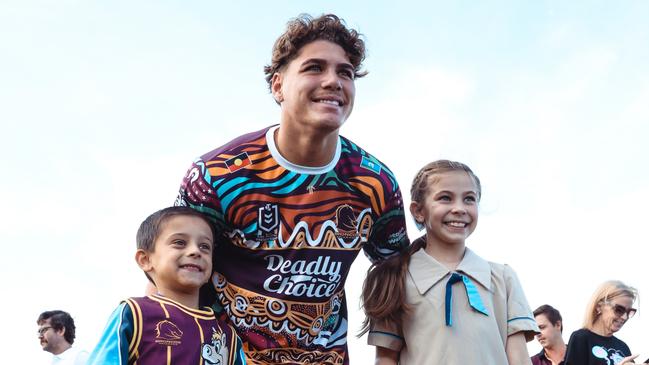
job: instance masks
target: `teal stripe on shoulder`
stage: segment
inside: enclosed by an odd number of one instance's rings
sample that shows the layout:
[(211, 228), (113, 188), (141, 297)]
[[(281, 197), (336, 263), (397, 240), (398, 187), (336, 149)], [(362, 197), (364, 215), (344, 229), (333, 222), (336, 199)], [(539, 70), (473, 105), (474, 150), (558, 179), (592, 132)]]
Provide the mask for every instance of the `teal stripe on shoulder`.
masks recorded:
[(395, 338), (402, 340), (404, 340), (404, 338), (395, 334), (387, 332), (381, 331), (369, 331), (370, 334), (376, 334), (383, 335)]
[(535, 321), (535, 319), (530, 317), (515, 317), (508, 320), (508, 323), (513, 321), (520, 320), (528, 320), (536, 322)]

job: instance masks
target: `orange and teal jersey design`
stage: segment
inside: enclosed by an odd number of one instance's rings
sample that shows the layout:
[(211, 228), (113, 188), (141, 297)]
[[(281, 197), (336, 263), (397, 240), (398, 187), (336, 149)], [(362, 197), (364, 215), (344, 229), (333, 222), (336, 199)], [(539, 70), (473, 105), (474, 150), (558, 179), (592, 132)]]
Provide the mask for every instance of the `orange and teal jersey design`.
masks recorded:
[(98, 344), (88, 359), (88, 365), (146, 365), (150, 364), (185, 365), (193, 364), (200, 365), (246, 365), (241, 341), (231, 326), (217, 320), (211, 308), (203, 310), (193, 309), (159, 295), (127, 299), (114, 311)]
[(381, 260), (396, 253), (408, 244), (401, 193), (392, 172), (378, 160), (344, 137), (340, 137), (334, 158), (327, 166), (317, 168), (298, 166), (282, 158), (274, 144), (273, 135), (276, 126), (242, 136), (196, 160), (184, 178), (176, 204), (190, 206), (209, 215), (222, 235), (215, 250), (213, 282), (219, 305), (242, 339), (249, 364), (347, 364), (347, 314), (344, 284), (352, 263), (362, 248), (371, 261)]

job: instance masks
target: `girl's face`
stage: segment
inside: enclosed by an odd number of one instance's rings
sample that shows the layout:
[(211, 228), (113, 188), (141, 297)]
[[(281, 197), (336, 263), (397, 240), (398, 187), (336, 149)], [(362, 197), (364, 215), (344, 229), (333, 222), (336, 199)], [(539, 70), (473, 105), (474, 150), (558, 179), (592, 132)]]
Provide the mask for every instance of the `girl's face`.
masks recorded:
[(434, 242), (447, 245), (465, 245), (465, 239), (471, 235), (477, 225), (478, 217), (478, 196), (477, 186), (473, 178), (466, 171), (449, 171), (428, 176), (427, 190), (422, 203), (411, 202), (410, 210), (417, 222), (425, 224), (428, 242)]
[(629, 318), (631, 314), (628, 312), (633, 312), (631, 315), (635, 314), (635, 310), (632, 307), (634, 301), (632, 297), (626, 295), (610, 299), (609, 301), (601, 303), (598, 308), (601, 314), (596, 320), (595, 325), (602, 329), (606, 333), (610, 335), (620, 330)]

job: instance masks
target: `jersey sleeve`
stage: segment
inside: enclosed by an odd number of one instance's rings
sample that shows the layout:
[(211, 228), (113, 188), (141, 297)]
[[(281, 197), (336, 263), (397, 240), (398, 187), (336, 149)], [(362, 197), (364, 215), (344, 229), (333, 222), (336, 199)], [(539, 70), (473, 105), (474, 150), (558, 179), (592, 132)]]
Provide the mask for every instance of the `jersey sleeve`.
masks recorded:
[(87, 365), (124, 365), (128, 364), (129, 352), (129, 345), (133, 336), (133, 316), (129, 306), (125, 303), (121, 303), (115, 311), (111, 315), (100, 339), (97, 345), (90, 355)]
[(524, 332), (525, 337), (528, 342), (532, 340), (536, 334), (540, 332), (526, 298), (522, 287), (513, 269), (507, 265), (504, 265), (504, 277), (507, 288), (507, 309), (508, 313), (507, 334), (509, 336), (519, 332)]
[(215, 223), (219, 232), (224, 222), (224, 220), (219, 200), (217, 197), (217, 193), (213, 187), (214, 182), (205, 162), (201, 159), (197, 159), (191, 165), (183, 179), (180, 187), (179, 192), (174, 204), (176, 206), (187, 206), (199, 211), (209, 216)]
[(386, 348), (397, 352), (401, 350), (405, 343), (401, 328), (395, 323), (387, 321), (383, 321), (380, 323), (371, 323), (367, 341), (369, 345)]
[(363, 247), (365, 254), (373, 263), (391, 256), (399, 252), (405, 247), (409, 245), (406, 229), (405, 217), (401, 192), (394, 181), (396, 190), (388, 195), (384, 209), (372, 227), (368, 241)]
[(243, 348), (242, 341), (237, 334), (236, 339), (236, 345), (234, 362), (231, 364), (236, 365), (246, 365), (246, 359), (245, 354)]

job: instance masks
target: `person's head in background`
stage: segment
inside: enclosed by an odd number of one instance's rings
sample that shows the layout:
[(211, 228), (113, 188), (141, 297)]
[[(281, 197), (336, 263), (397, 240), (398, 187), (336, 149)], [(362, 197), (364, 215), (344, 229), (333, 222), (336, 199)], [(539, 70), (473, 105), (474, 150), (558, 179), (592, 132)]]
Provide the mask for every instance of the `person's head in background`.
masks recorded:
[(637, 298), (638, 294), (636, 289), (616, 280), (612, 280), (602, 283), (593, 294), (587, 306), (584, 320), (583, 327), (602, 336), (612, 336), (615, 332), (619, 331), (630, 318), (634, 316), (637, 310), (632, 307)]
[(38, 328), (38, 337), (43, 350), (51, 353), (57, 355), (68, 349), (74, 343), (75, 335), (75, 325), (73, 320), (69, 313), (61, 310), (46, 311), (40, 314), (37, 320)]
[(562, 338), (563, 322), (560, 312), (552, 306), (546, 304), (537, 308), (533, 313), (540, 330), (540, 333), (536, 335), (536, 339), (544, 349), (556, 349), (560, 347), (565, 347), (565, 343)]

